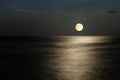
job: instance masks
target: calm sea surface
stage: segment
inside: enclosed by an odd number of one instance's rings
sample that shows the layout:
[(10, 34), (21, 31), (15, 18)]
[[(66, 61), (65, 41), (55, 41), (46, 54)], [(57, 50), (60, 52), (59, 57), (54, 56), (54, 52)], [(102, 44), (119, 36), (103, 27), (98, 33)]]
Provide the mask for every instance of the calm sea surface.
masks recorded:
[(0, 80), (120, 80), (120, 37), (104, 36), (56, 36), (52, 37), (0, 37)]

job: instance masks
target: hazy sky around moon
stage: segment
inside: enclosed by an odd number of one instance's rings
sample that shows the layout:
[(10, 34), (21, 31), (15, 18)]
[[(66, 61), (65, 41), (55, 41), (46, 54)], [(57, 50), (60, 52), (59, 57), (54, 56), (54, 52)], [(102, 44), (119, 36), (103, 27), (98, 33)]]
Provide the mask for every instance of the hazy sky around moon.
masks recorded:
[[(1, 1), (0, 2), (0, 27), (0, 35), (10, 35), (8, 36), (15, 35), (31, 35), (35, 36), (44, 35), (119, 35), (120, 33), (120, 16), (119, 12), (120, 8), (120, 1), (118, 0), (99, 0), (101, 1), (95, 0), (22, 0), (18, 1), (14, 0), (3, 0)], [(85, 28), (82, 32), (76, 32), (74, 29), (74, 25), (75, 27), (76, 23), (83, 23), (83, 24)]]

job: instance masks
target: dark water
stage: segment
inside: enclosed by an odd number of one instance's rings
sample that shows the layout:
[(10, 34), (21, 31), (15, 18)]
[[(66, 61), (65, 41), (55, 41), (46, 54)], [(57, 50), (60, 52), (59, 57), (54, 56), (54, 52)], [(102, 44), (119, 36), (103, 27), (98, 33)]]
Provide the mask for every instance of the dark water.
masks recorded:
[(120, 80), (120, 37), (102, 36), (60, 36), (56, 37), (0, 37), (0, 80)]

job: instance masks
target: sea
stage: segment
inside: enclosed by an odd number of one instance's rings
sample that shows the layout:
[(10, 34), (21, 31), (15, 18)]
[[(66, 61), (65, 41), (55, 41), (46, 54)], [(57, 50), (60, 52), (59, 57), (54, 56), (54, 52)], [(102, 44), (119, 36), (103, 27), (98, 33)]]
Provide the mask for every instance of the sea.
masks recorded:
[(120, 37), (118, 36), (41, 36), (37, 37), (31, 36), (1, 36), (0, 39), (0, 80), (120, 80)]

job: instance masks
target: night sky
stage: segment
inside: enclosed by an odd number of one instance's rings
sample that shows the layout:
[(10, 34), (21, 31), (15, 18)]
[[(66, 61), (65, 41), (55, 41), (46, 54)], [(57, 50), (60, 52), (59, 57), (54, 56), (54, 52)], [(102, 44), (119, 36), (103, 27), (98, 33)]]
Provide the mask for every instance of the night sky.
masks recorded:
[[(51, 35), (119, 35), (120, 33), (120, 0), (0, 0), (0, 35), (3, 36), (32, 36)], [(83, 23), (84, 27), (84, 31), (80, 32), (75, 31), (74, 27), (76, 23), (78, 23), (79, 22)]]

